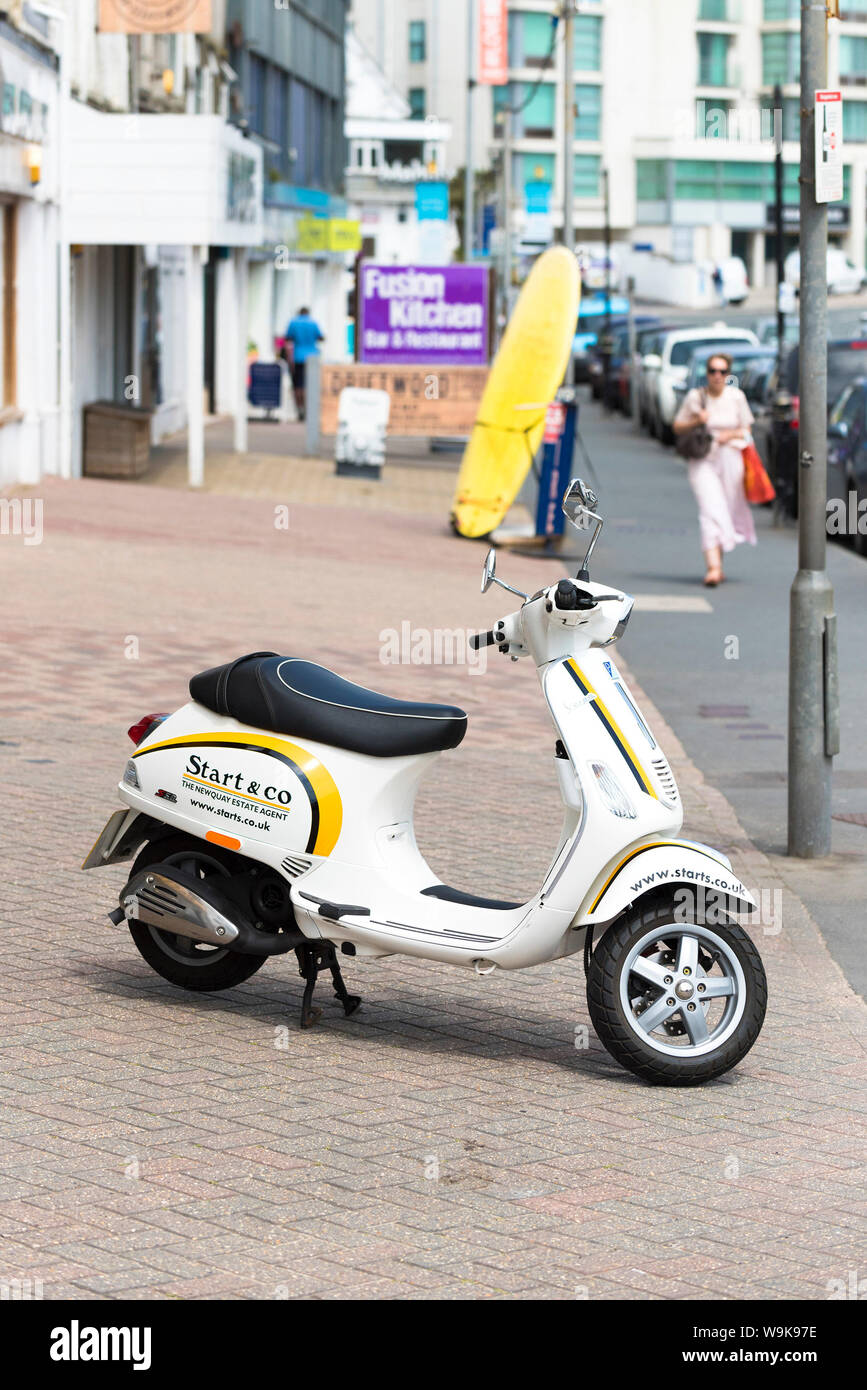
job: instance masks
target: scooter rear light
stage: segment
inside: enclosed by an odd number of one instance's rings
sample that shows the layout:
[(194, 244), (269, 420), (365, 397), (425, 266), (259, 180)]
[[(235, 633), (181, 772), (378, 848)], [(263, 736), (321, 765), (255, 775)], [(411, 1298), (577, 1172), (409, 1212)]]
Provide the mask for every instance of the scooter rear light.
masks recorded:
[(136, 747), (148, 736), (150, 732), (169, 716), (165, 713), (146, 715), (127, 730), (128, 735)]
[(799, 396), (793, 395), (791, 398), (791, 413), (789, 422), (791, 430), (799, 430), (800, 399)]

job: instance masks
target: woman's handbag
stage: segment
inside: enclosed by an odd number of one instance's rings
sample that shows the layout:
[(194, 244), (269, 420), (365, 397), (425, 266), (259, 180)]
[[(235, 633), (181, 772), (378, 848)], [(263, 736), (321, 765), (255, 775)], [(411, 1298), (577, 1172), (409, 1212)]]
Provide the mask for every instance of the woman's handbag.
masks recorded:
[(744, 474), (744, 489), (747, 501), (752, 504), (759, 505), (774, 501), (776, 494), (775, 489), (763, 464), (754, 443), (750, 441), (743, 450)]
[[(675, 449), (679, 456), (689, 462), (704, 460), (710, 452), (713, 445), (713, 436), (705, 423), (701, 422), (690, 429), (679, 434), (675, 440)], [(702, 392), (702, 409), (706, 408), (705, 392)]]

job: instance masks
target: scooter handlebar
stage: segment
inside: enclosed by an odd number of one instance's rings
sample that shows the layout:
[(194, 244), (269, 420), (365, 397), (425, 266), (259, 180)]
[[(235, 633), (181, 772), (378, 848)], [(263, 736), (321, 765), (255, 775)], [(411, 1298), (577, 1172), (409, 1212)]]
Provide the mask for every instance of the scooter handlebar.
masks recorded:
[(469, 644), (472, 649), (476, 651), (484, 647), (498, 644), (498, 639), (491, 629), (486, 632), (476, 633), (470, 636), (469, 640)]

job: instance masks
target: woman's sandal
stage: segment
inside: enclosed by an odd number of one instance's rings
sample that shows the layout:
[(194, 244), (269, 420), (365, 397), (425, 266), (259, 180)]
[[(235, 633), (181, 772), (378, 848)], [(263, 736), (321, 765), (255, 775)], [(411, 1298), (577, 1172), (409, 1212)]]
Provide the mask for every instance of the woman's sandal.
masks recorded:
[(724, 575), (721, 569), (710, 569), (707, 573), (703, 582), (706, 587), (715, 587), (724, 581)]

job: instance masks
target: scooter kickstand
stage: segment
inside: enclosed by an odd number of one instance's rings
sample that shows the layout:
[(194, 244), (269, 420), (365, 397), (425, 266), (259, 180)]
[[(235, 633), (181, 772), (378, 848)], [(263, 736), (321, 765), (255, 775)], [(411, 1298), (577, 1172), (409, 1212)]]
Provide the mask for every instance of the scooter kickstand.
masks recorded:
[(311, 1006), (313, 994), (319, 972), (327, 968), (331, 972), (335, 995), (343, 1005), (345, 1015), (349, 1016), (358, 1008), (362, 1001), (360, 996), (350, 995), (345, 986), (334, 945), (330, 943), (313, 944), (309, 943), (295, 948), (299, 964), (299, 973), (306, 982), (301, 1005), (301, 1028), (311, 1028), (323, 1014), (321, 1008)]

